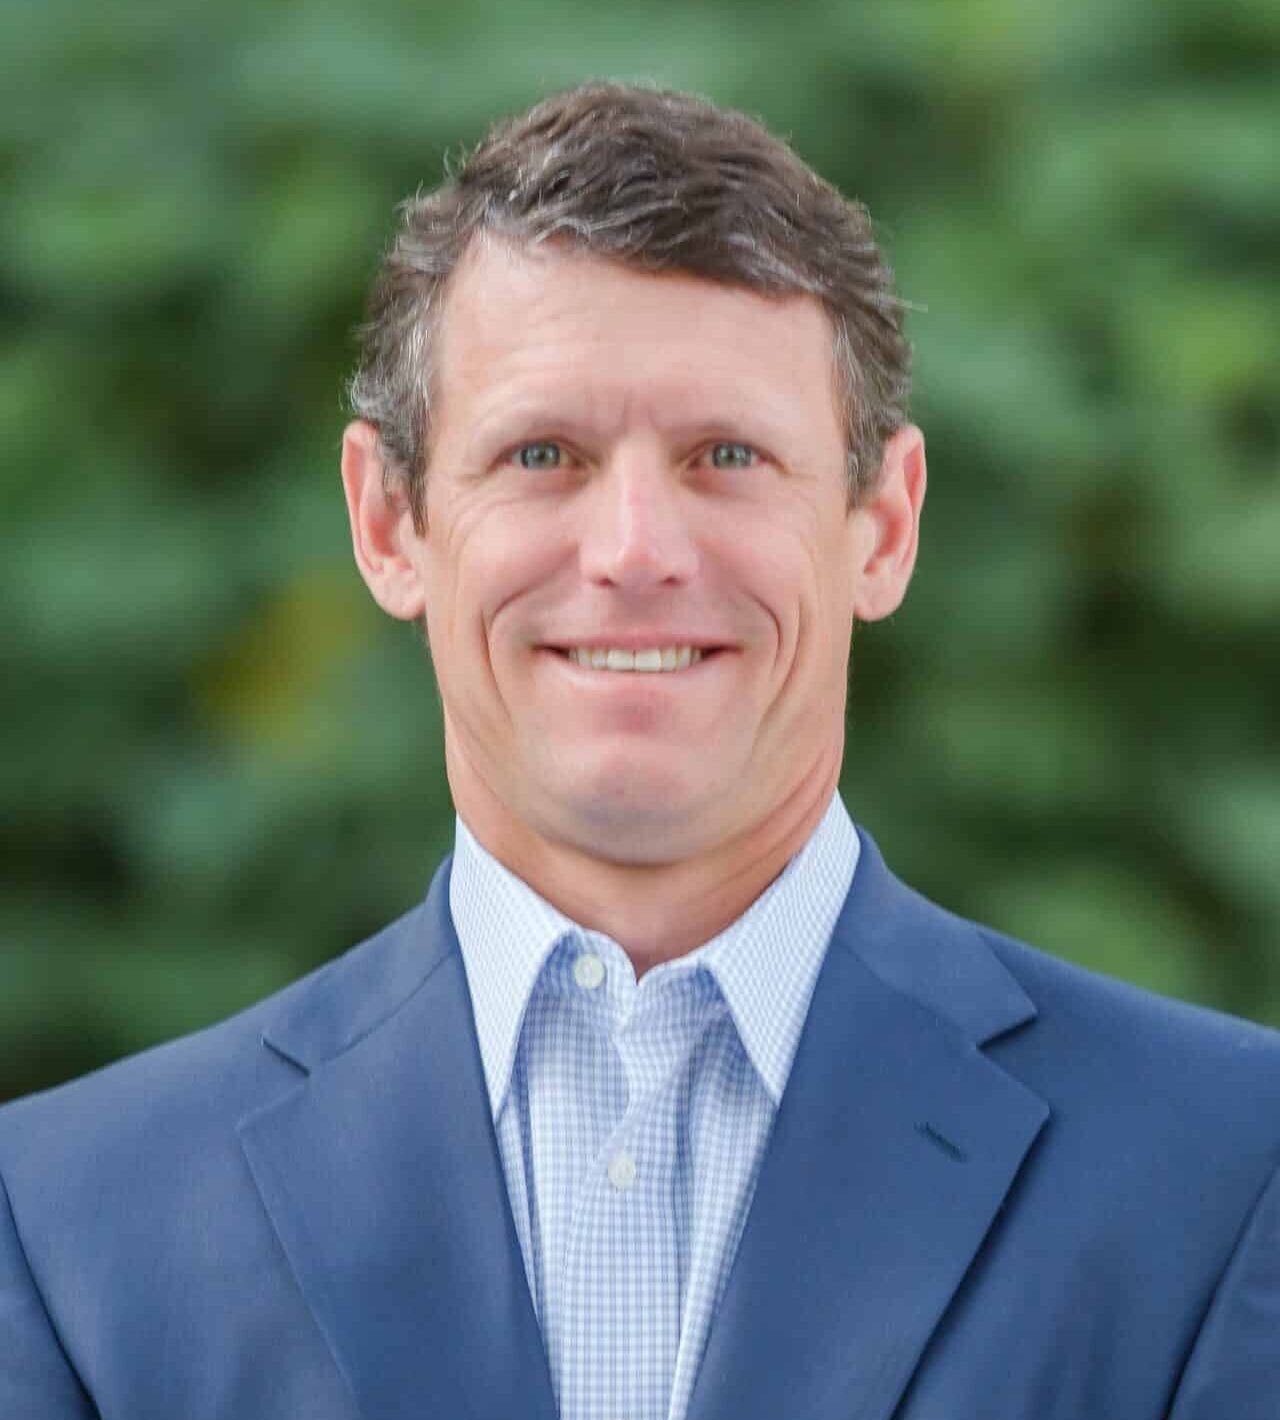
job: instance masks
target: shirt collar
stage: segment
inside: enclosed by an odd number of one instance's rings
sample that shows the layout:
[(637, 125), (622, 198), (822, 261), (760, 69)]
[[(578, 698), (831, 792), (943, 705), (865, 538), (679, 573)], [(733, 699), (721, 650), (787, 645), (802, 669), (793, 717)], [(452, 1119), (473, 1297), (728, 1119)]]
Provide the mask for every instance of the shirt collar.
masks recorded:
[[(859, 837), (837, 792), (810, 839), (760, 897), (733, 924), (694, 951), (652, 969), (641, 982), (702, 967), (709, 971), (727, 1002), (742, 1045), (776, 1106), (781, 1100), (827, 944), (851, 884), (859, 853)], [(525, 1011), (536, 981), (553, 950), (566, 937), (584, 931), (500, 863), (476, 840), (459, 816), (450, 882), (450, 907), (466, 971), (490, 1104), (495, 1121), (504, 1105)]]

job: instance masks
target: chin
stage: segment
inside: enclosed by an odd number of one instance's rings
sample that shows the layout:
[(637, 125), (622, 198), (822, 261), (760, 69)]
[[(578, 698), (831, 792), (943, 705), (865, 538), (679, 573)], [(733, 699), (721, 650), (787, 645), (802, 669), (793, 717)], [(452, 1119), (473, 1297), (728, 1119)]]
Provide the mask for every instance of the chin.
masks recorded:
[(582, 852), (619, 862), (660, 863), (688, 855), (706, 798), (691, 791), (689, 784), (657, 786), (652, 782), (621, 782), (616, 778), (603, 785), (577, 785), (578, 792), (565, 793), (562, 785), (556, 817), (569, 830), (566, 834)]

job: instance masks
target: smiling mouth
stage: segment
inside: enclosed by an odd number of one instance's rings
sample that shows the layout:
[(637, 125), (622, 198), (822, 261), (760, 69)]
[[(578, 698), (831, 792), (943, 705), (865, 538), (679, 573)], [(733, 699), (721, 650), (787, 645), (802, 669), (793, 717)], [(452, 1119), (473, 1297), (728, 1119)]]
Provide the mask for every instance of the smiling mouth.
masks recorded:
[(634, 650), (622, 648), (552, 647), (561, 657), (584, 669), (620, 673), (662, 674), (686, 670), (718, 654), (722, 648), (684, 645)]

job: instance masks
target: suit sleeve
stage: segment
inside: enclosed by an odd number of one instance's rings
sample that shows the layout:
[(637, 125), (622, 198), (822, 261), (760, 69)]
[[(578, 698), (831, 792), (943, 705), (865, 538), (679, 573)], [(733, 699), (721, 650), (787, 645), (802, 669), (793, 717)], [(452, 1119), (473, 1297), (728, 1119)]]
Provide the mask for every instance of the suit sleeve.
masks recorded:
[(1260, 1196), (1216, 1291), (1179, 1384), (1169, 1420), (1273, 1420), (1280, 1415), (1280, 1174), (1277, 1170)]
[(59, 1343), (32, 1276), (16, 1228), (7, 1192), (0, 1178), (0, 1416), (37, 1420), (98, 1420), (98, 1414), (78, 1380)]

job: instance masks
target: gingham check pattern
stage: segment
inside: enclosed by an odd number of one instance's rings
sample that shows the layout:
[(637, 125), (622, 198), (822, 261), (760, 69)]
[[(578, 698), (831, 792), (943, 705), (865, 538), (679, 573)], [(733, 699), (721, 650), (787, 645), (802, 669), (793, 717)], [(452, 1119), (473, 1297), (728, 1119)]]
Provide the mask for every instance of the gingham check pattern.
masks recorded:
[(624, 950), (602, 934), (579, 928), (496, 861), (458, 820), (449, 898), (472, 998), (480, 1050), (514, 1219), (562, 1420), (684, 1420), (700, 1360), (745, 1222), (761, 1160), (788, 1076), (821, 962), (856, 866), (860, 842), (838, 794), (809, 842), (743, 917), (698, 950), (649, 970), (638, 984)]

